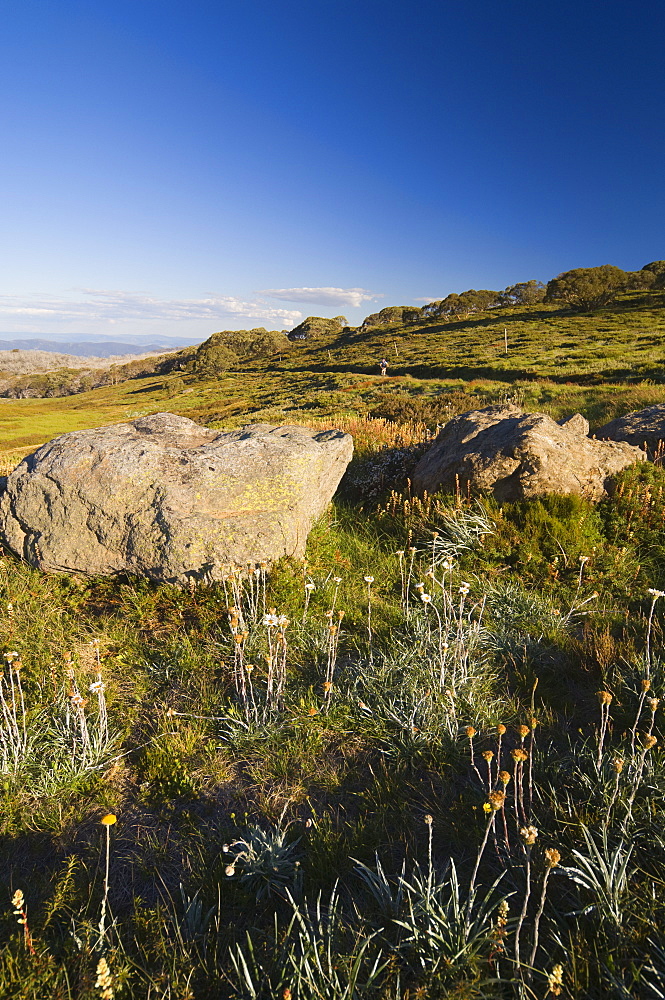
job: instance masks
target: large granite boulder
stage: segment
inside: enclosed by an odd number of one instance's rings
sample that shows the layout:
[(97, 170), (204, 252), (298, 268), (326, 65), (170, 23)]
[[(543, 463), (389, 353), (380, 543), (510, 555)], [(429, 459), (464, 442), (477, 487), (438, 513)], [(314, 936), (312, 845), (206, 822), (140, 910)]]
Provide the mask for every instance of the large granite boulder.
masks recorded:
[(125, 423), (61, 435), (26, 458), (8, 478), (0, 499), (0, 537), (9, 548), (39, 569), (93, 575), (134, 574), (172, 583), (219, 579), (230, 566), (274, 560), (284, 555), (302, 556), (310, 526), (328, 505), (353, 453), (352, 437), (340, 431), (317, 432), (298, 426), (251, 425), (225, 433), (200, 426), (186, 418), (165, 412)]
[(588, 437), (589, 423), (579, 414), (558, 423), (545, 414), (524, 414), (517, 406), (495, 405), (462, 414), (448, 422), (413, 471), (413, 489), (418, 494), (440, 490), (452, 492), (459, 488), (473, 492), (492, 491), (499, 501), (508, 501), (550, 493), (577, 493), (597, 499), (602, 495), (610, 478), (627, 466), (647, 457), (642, 450), (629, 444), (595, 440)]
[(615, 441), (623, 441), (634, 445), (643, 446), (652, 454), (663, 447), (662, 443), (665, 439), (665, 404), (657, 404), (638, 411), (634, 411), (609, 422), (596, 431), (596, 437), (600, 439), (609, 439)]

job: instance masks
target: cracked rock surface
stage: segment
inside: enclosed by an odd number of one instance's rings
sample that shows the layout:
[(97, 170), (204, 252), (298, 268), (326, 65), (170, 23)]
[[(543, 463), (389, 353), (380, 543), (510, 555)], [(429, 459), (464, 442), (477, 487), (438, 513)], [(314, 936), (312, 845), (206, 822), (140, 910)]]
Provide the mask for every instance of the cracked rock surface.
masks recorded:
[(626, 467), (647, 457), (643, 450), (625, 442), (595, 440), (588, 436), (589, 423), (578, 413), (558, 423), (543, 413), (525, 413), (515, 406), (499, 404), (459, 415), (448, 422), (415, 468), (412, 487), (417, 494), (439, 490), (477, 493), (491, 491), (499, 501), (510, 501), (551, 493), (569, 494), (574, 492), (598, 500), (606, 490), (612, 477)]
[(230, 567), (273, 561), (284, 555), (303, 556), (309, 530), (328, 505), (353, 454), (352, 436), (339, 431), (314, 431), (300, 426), (249, 425), (235, 431), (214, 431), (178, 415), (160, 413), (120, 424), (65, 434), (42, 446), (7, 477), (0, 499), (0, 533), (8, 547), (38, 569), (91, 575), (132, 574), (181, 585), (193, 580), (219, 580)]

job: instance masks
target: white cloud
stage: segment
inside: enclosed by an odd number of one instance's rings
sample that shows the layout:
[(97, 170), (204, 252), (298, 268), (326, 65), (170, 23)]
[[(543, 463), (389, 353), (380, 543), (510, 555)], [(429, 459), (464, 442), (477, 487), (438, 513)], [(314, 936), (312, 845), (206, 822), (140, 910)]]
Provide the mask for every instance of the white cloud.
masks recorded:
[(82, 321), (89, 323), (114, 323), (144, 321), (163, 321), (204, 320), (212, 323), (243, 318), (254, 321), (260, 320), (278, 327), (292, 327), (302, 319), (301, 311), (277, 308), (265, 302), (244, 300), (237, 297), (211, 294), (204, 298), (192, 299), (158, 299), (145, 294), (110, 290), (84, 289), (82, 299), (68, 299), (43, 295), (23, 296), (0, 295), (0, 316), (22, 320), (67, 322)]
[(270, 289), (260, 290), (257, 294), (290, 302), (314, 303), (321, 305), (336, 307), (342, 306), (359, 307), (365, 302), (384, 297), (367, 289), (359, 288), (319, 287), (300, 287), (298, 288)]
[(440, 300), (443, 296), (439, 295), (440, 296), (427, 296), (415, 298), (414, 301), (418, 302), (422, 302), (426, 304), (432, 302)]

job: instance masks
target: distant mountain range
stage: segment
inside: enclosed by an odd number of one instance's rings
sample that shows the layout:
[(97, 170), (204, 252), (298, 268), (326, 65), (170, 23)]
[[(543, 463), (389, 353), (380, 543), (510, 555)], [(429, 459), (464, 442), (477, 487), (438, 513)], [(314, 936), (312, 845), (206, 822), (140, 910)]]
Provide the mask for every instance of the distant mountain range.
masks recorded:
[(96, 357), (105, 358), (113, 356), (157, 354), (195, 344), (200, 343), (200, 339), (163, 337), (157, 342), (146, 336), (137, 336), (130, 341), (120, 337), (114, 340), (82, 336), (75, 342), (58, 341), (40, 338), (0, 340), (0, 351), (21, 350), (36, 350), (85, 357)]

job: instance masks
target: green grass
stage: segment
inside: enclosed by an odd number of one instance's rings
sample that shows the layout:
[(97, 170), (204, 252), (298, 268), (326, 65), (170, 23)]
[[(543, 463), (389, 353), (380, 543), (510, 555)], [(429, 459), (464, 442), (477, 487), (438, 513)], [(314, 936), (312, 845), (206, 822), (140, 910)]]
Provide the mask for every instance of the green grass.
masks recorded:
[[(492, 381), (530, 381), (543, 378), (557, 382), (593, 382), (660, 377), (662, 369), (665, 295), (661, 292), (624, 294), (616, 305), (588, 314), (574, 314), (555, 305), (501, 308), (467, 319), (454, 319), (446, 322), (370, 328), (365, 331), (353, 331), (327, 343), (307, 343), (283, 358), (285, 368), (323, 367), (334, 370), (363, 369), (378, 373), (378, 363), (384, 355), (391, 363), (390, 373), (430, 377), (471, 379), (478, 376)], [(507, 332), (508, 350), (505, 354), (504, 328)]]
[[(661, 700), (665, 695), (664, 604), (650, 589), (665, 589), (665, 471), (650, 464), (622, 473), (613, 496), (596, 505), (576, 496), (500, 505), (487, 497), (470, 504), (442, 495), (419, 504), (380, 485), (394, 444), (405, 444), (399, 475), (407, 473), (423, 426), (365, 419), (372, 412), (429, 425), (464, 407), (506, 398), (559, 415), (579, 409), (595, 421), (663, 399), (657, 344), (649, 346), (652, 384), (643, 380), (638, 324), (658, 329), (660, 304), (629, 297), (619, 309), (591, 317), (514, 310), (508, 362), (491, 345), (507, 314), (428, 330), (372, 331), (349, 347), (348, 369), (311, 370), (345, 345), (306, 346), (283, 372), (267, 365), (202, 382), (186, 376), (184, 393), (170, 395), (170, 376), (146, 378), (63, 399), (1, 401), (5, 453), (71, 430), (168, 409), (220, 427), (256, 420), (346, 419), (356, 430), (360, 450), (338, 497), (310, 534), (305, 561), (282, 560), (253, 595), (240, 577), (189, 592), (127, 578), (82, 580), (40, 574), (6, 554), (0, 562), (0, 645), (21, 656), (4, 660), (0, 729), (0, 848), (4, 862), (0, 912), (0, 998), (102, 998), (99, 963), (105, 958), (116, 997), (257, 1000), (367, 1000), (555, 997), (560, 966), (565, 997), (659, 1000), (665, 975), (665, 794)], [(364, 371), (395, 335), (408, 372), (388, 380)], [(285, 692), (272, 699), (267, 688), (271, 650), (285, 653)], [(500, 792), (498, 725), (503, 725), (501, 767), (511, 775), (494, 820), (485, 812), (490, 785)], [(263, 602), (288, 618), (283, 641), (263, 623)], [(575, 327), (577, 373), (557, 357), (557, 348)], [(110, 831), (110, 881), (104, 886), (107, 813), (118, 816)], [(100, 696), (89, 688), (102, 674), (109, 737), (105, 737)], [(437, 368), (443, 334), (450, 335), (449, 369)], [(478, 365), (470, 383), (455, 374), (464, 358)], [(28, 925), (11, 901), (18, 888), (24, 893)], [(546, 847), (562, 855), (546, 881)], [(539, 356), (544, 374), (519, 380)], [(530, 755), (521, 770), (511, 754), (524, 746)], [(534, 825), (539, 832), (533, 847), (519, 830)], [(107, 888), (106, 928), (100, 935), (100, 915)]]
[[(303, 966), (304, 933), (337, 954), (339, 980), (328, 995), (341, 997), (359, 955), (359, 974), (374, 980), (371, 995), (393, 997), (398, 987), (439, 996), (511, 996), (532, 988), (543, 995), (553, 967), (560, 962), (572, 996), (622, 996), (615, 980), (637, 996), (657, 966), (663, 896), (648, 893), (649, 880), (665, 877), (661, 832), (665, 811), (660, 749), (629, 748), (645, 670), (645, 641), (650, 631), (651, 696), (661, 696), (665, 674), (659, 605), (649, 630), (651, 569), (641, 565), (641, 545), (651, 546), (664, 513), (665, 474), (648, 466), (624, 475), (619, 502), (598, 507), (576, 497), (482, 508), (492, 527), (480, 545), (459, 549), (452, 575), (432, 565), (431, 533), (473, 512), (449, 498), (410, 512), (394, 506), (388, 516), (338, 503), (310, 534), (306, 563), (282, 562), (269, 577), (266, 604), (289, 616), (285, 700), (257, 724), (234, 684), (234, 646), (226, 606), (241, 601), (241, 581), (190, 593), (134, 580), (76, 580), (41, 575), (7, 556), (2, 564), (0, 638), (4, 649), (20, 652), (28, 729), (45, 748), (53, 745), (51, 718), (63, 718), (73, 682), (84, 695), (99, 671), (91, 641), (98, 643), (113, 741), (93, 766), (64, 769), (45, 783), (50, 760), (44, 748), (4, 778), (0, 836), (8, 873), (0, 964), (0, 996), (91, 996), (101, 954), (128, 996), (246, 996), (249, 986), (228, 958), (240, 948), (250, 968), (249, 931), (261, 996), (272, 995), (280, 949), (286, 947), (293, 991), (311, 997), (310, 977), (331, 977), (334, 969)], [(469, 882), (487, 822), (484, 750), (497, 751), (496, 724), (505, 723), (503, 767), (514, 772), (510, 751), (521, 743), (514, 727), (539, 718), (533, 751), (534, 799), (524, 814), (539, 830), (520, 956), (529, 963), (546, 847), (557, 847), (568, 873), (556, 871), (548, 891), (535, 972), (519, 971), (514, 959), (516, 923), (524, 897), (525, 859), (514, 820), (513, 776), (506, 806), (509, 849), (500, 822), (481, 858), (473, 904), (468, 902)], [(633, 844), (633, 862), (613, 904), (570, 872), (595, 850), (624, 851)], [(254, 699), (263, 705), (267, 642), (260, 595), (256, 614), (247, 603), (244, 660), (253, 664)], [(98, 941), (105, 833), (99, 817), (112, 810), (119, 820), (111, 829), (110, 931)], [(318, 892), (327, 900), (340, 878), (340, 926), (308, 925)], [(18, 887), (25, 893), (34, 956), (26, 947), (8, 900)], [(326, 610), (343, 610), (331, 690), (325, 688), (330, 640)], [(610, 727), (597, 768), (600, 717), (596, 690), (613, 693)], [(504, 951), (496, 954), (498, 904), (509, 901)], [(439, 916), (447, 934), (462, 934), (462, 951), (436, 938)], [(626, 762), (614, 801), (612, 761), (620, 754)], [(96, 701), (89, 693), (85, 710), (92, 733), (98, 721)], [(439, 613), (449, 650), (442, 681)], [(651, 712), (643, 700), (638, 734), (649, 730)], [(372, 891), (359, 875), (358, 862), (375, 871)], [(420, 581), (433, 596), (434, 613), (418, 598)], [(466, 726), (475, 727), (473, 769)], [(449, 857), (454, 860), (460, 887), (450, 881)], [(305, 606), (305, 581), (316, 586)], [(469, 598), (458, 595), (463, 581), (469, 581)], [(659, 707), (653, 732), (662, 739)], [(474, 931), (464, 927), (469, 904)], [(433, 831), (431, 871), (427, 837)]]
[[(614, 307), (587, 314), (574, 314), (555, 306), (501, 308), (469, 319), (435, 324), (384, 327), (344, 334), (336, 338), (298, 344), (282, 357), (258, 361), (215, 378), (184, 377), (184, 391), (176, 391), (183, 381), (181, 374), (145, 377), (69, 397), (0, 401), (0, 446), (3, 450), (40, 444), (61, 433), (122, 420), (166, 409), (215, 426), (236, 426), (248, 420), (275, 422), (340, 414), (361, 414), (407, 404), (427, 410), (429, 420), (445, 419), (450, 396), (457, 412), (468, 396), (468, 409), (509, 398), (529, 410), (541, 410), (557, 417), (579, 410), (597, 427), (617, 415), (665, 400), (665, 292), (625, 293)], [(388, 377), (381, 378), (377, 364), (384, 355), (392, 362)], [(508, 330), (509, 354), (504, 354), (504, 328)]]

